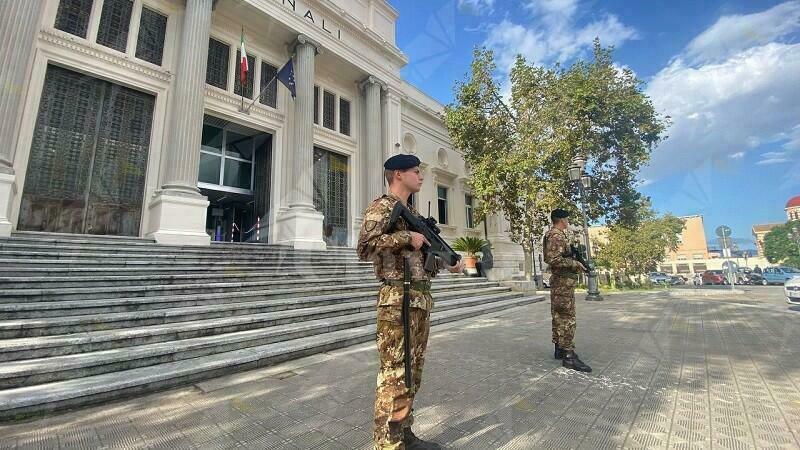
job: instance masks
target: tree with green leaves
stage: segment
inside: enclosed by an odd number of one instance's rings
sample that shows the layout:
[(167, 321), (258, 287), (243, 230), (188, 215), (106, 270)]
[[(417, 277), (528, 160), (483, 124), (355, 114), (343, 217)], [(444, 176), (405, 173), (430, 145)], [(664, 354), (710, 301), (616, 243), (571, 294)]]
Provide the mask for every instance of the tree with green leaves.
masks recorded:
[[(573, 158), (579, 154), (588, 160), (586, 170), (593, 178), (594, 187), (588, 193), (588, 217), (593, 220), (603, 217), (611, 221), (633, 225), (643, 198), (637, 191), (636, 173), (649, 159), (651, 150), (663, 137), (668, 120), (658, 116), (642, 88), (642, 84), (629, 69), (619, 70), (613, 65), (612, 48), (603, 48), (596, 39), (592, 61), (578, 61), (568, 68), (557, 66), (549, 68), (528, 63), (522, 56), (518, 56), (509, 74), (510, 95), (504, 100), (500, 93), (493, 53), (483, 48), (475, 50), (470, 72), (465, 80), (456, 84), (454, 102), (445, 108), (445, 123), (454, 146), (462, 150), (471, 170), (470, 183), (474, 196), (480, 200), (476, 216), (482, 221), (488, 214), (502, 214), (510, 223), (510, 238), (530, 254), (534, 240), (539, 241), (549, 225), (549, 210), (559, 207), (578, 213), (578, 191), (569, 181), (566, 174)], [(530, 264), (526, 255), (526, 274), (530, 277)]]
[(782, 264), (800, 268), (800, 242), (796, 241), (792, 235), (792, 227), (800, 229), (800, 221), (794, 220), (782, 225), (777, 226), (764, 236), (764, 254), (769, 262), (775, 264)]
[(679, 237), (684, 227), (685, 221), (670, 214), (658, 218), (651, 210), (646, 213), (639, 213), (640, 221), (633, 226), (620, 223), (610, 226), (606, 237), (607, 241), (597, 243), (599, 248), (596, 258), (597, 265), (624, 276), (640, 275), (655, 270), (660, 262), (664, 260), (667, 252), (677, 250), (679, 243)]

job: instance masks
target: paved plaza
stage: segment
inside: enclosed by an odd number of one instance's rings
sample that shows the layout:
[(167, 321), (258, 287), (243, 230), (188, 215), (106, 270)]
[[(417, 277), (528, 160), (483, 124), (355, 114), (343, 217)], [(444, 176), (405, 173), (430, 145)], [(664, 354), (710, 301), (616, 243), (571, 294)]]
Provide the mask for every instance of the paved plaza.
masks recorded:
[[(577, 351), (595, 370), (588, 375), (565, 370), (551, 357), (549, 301), (434, 328), (416, 412), (418, 434), (451, 448), (468, 449), (588, 448), (800, 448), (800, 314), (783, 304), (779, 288), (751, 288), (744, 295), (699, 297), (661, 293), (607, 295), (604, 302), (590, 304), (579, 299)], [(180, 448), (337, 449), (370, 447), (372, 407), (376, 372), (375, 351), (371, 343), (262, 370), (235, 374), (192, 386), (139, 398), (0, 427), (0, 448)]]

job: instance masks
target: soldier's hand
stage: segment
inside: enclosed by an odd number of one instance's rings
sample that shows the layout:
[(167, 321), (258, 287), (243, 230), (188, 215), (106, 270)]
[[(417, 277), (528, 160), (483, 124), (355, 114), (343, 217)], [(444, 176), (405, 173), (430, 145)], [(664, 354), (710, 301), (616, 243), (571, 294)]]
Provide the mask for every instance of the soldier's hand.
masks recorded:
[(423, 234), (416, 232), (410, 231), (411, 241), (411, 245), (415, 250), (419, 250), (425, 243), (430, 246), (430, 242), (427, 240)]
[(586, 273), (590, 272), (589, 268), (588, 268), (584, 265), (581, 263), (579, 263), (581, 270)]
[(465, 264), (463, 260), (459, 260), (455, 265), (446, 267), (449, 272), (454, 273), (460, 273), (464, 270)]

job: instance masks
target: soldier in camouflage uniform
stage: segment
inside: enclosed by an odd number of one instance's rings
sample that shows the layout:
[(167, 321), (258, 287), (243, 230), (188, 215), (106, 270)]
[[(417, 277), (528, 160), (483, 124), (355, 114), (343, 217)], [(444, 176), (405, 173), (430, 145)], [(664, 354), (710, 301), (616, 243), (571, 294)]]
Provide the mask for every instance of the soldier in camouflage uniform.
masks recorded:
[[(411, 194), (419, 191), (423, 180), (419, 170), (419, 159), (411, 155), (396, 155), (384, 162), (385, 176), (389, 184), (389, 193), (373, 201), (366, 209), (358, 241), (357, 251), (360, 259), (373, 261), (376, 277), (383, 282), (378, 294), (377, 309), (377, 345), (380, 362), (378, 375), (374, 416), (374, 449), (439, 449), (437, 444), (420, 440), (411, 430), (413, 401), (420, 384), (430, 326), (430, 312), (434, 304), (430, 292), (430, 278), (436, 274), (425, 272), (421, 247), (427, 241), (422, 234), (408, 230), (406, 223), (401, 219), (392, 232), (388, 232), (388, 224), (391, 212), (396, 202), (406, 203)], [(401, 310), (403, 295), (404, 257), (409, 258), (412, 282), (410, 293), (410, 322), (413, 390), (405, 387), (404, 374), (403, 331)], [(463, 271), (463, 261), (446, 269), (456, 273)], [(439, 269), (445, 268), (442, 260), (437, 260)], [(412, 213), (418, 214), (410, 205)]]
[(591, 372), (591, 368), (580, 360), (574, 350), (574, 337), (576, 325), (574, 292), (578, 279), (578, 273), (588, 269), (571, 256), (570, 246), (566, 231), (569, 225), (568, 220), (568, 211), (557, 209), (551, 212), (552, 227), (544, 236), (544, 258), (551, 271), (550, 285), (552, 322), (552, 340), (555, 346), (554, 358), (562, 360), (563, 367), (584, 372)]

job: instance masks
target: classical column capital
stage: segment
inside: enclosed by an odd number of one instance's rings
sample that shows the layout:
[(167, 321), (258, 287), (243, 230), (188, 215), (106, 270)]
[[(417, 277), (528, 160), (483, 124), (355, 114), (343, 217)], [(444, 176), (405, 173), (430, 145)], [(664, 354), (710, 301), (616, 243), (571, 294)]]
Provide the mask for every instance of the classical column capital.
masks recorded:
[(385, 89), (387, 98), (393, 99), (400, 100), (406, 97), (406, 94), (396, 86), (390, 84), (386, 84), (384, 88)]
[(368, 85), (375, 84), (379, 86), (381, 90), (386, 90), (387, 86), (385, 83), (375, 76), (369, 75), (359, 83), (359, 88), (364, 91)]
[(322, 46), (316, 41), (304, 34), (299, 34), (290, 46), (290, 53), (295, 53), (298, 46), (303, 45), (307, 45), (313, 47), (315, 51), (315, 55), (322, 54)]

